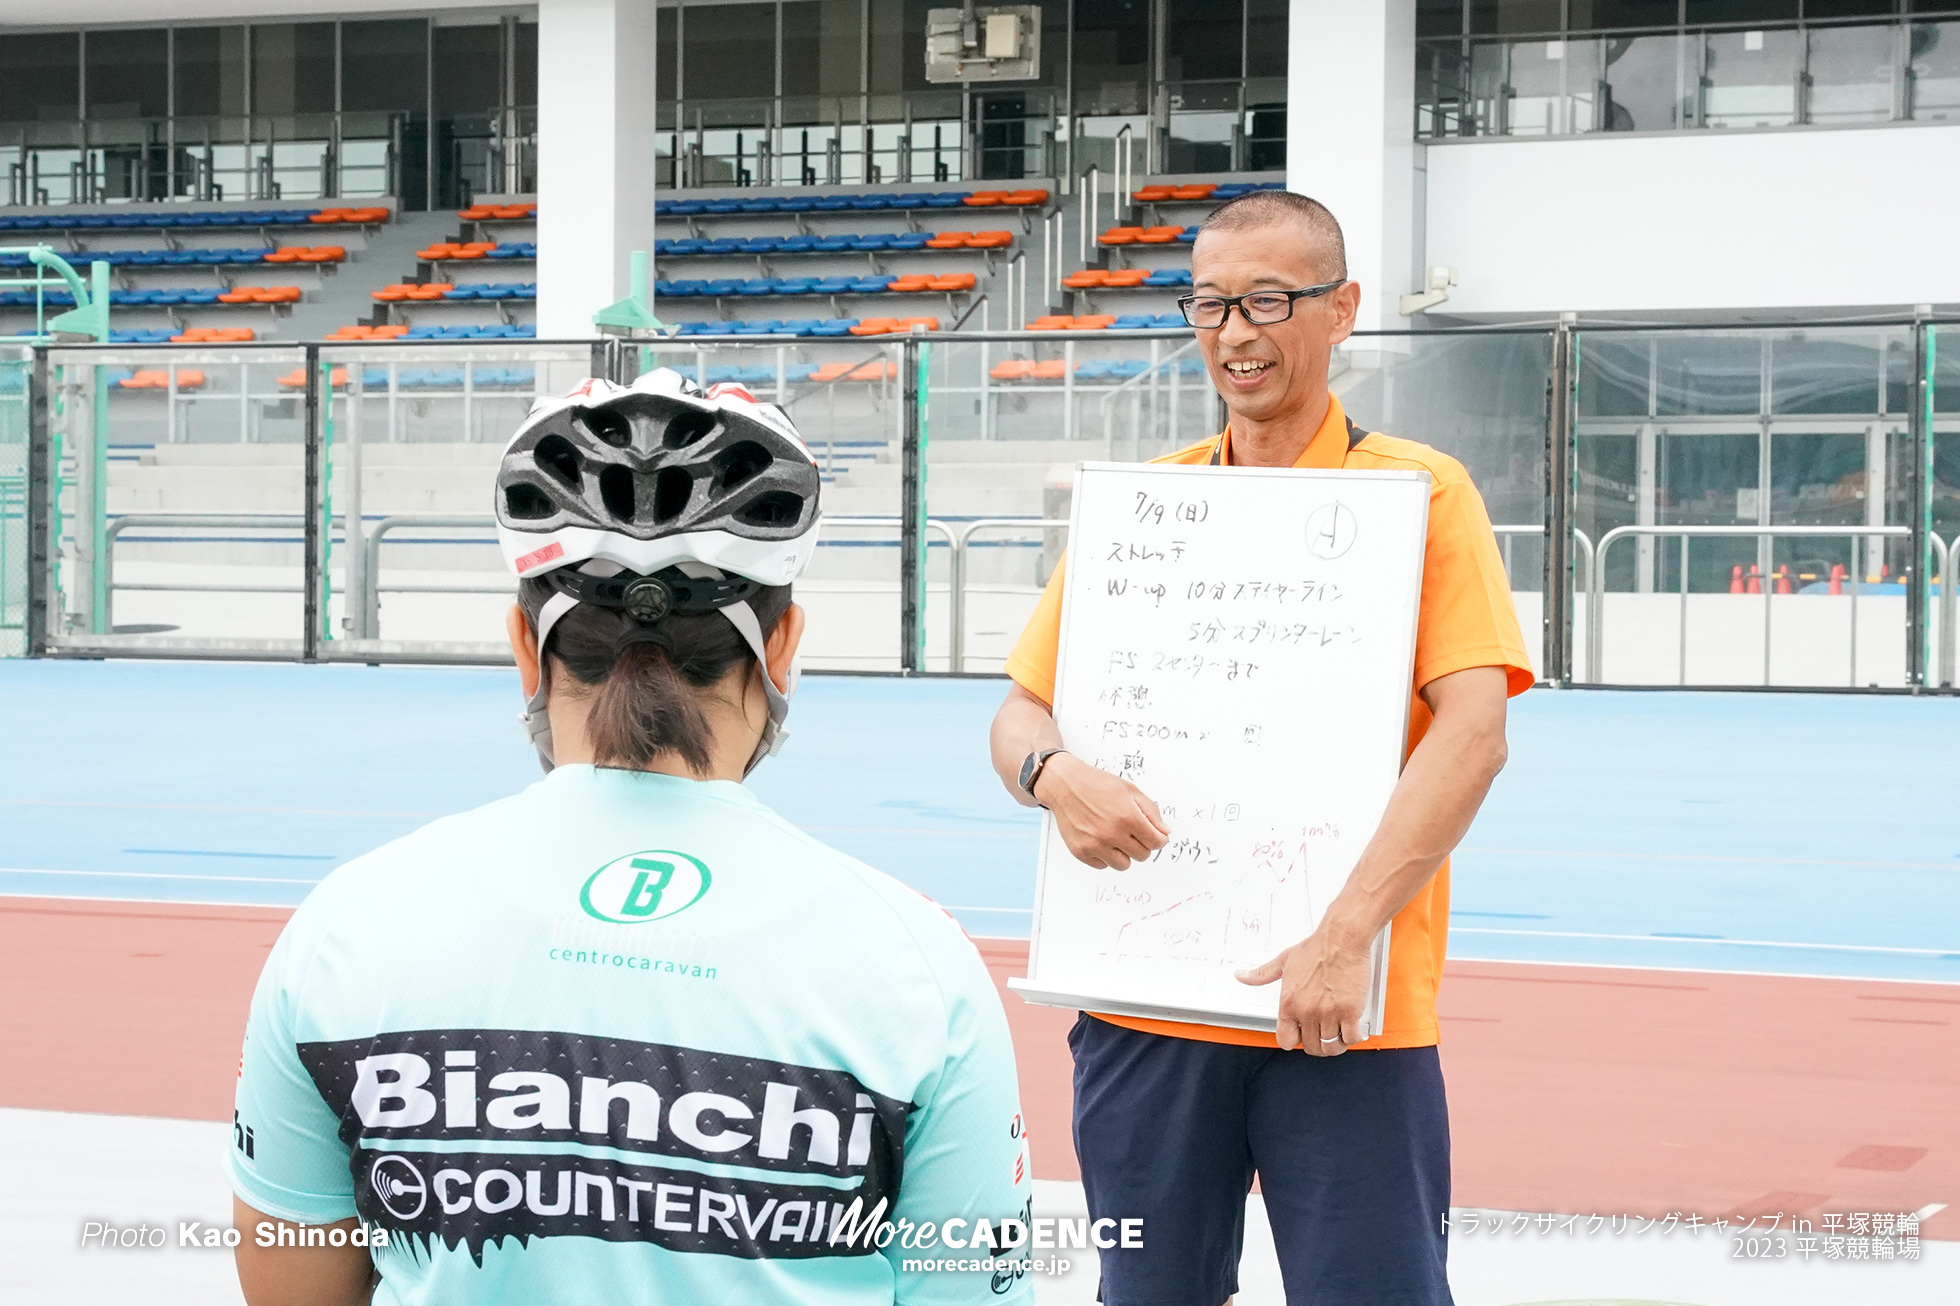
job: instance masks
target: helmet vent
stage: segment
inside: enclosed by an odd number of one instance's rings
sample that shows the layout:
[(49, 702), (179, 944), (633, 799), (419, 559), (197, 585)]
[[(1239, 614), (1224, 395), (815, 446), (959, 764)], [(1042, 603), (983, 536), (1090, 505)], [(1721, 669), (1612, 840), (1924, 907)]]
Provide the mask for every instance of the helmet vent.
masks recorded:
[(692, 496), (694, 479), (684, 468), (670, 467), (661, 470), (656, 476), (654, 498), (654, 517), (656, 522), (663, 523), (675, 519), (685, 511)]
[(737, 519), (752, 526), (771, 528), (789, 527), (795, 524), (802, 515), (803, 501), (800, 497), (787, 491), (777, 490), (760, 495), (742, 508), (736, 515)]
[(632, 443), (632, 428), (627, 418), (618, 412), (602, 408), (586, 409), (582, 415), (585, 424), (599, 440), (614, 448), (628, 448)]
[(581, 488), (581, 474), (578, 456), (570, 442), (562, 436), (554, 434), (545, 437), (539, 441), (534, 450), (534, 458), (540, 467), (570, 488), (576, 490)]
[(505, 488), (506, 516), (513, 520), (540, 520), (553, 516), (558, 510), (546, 494), (536, 486), (528, 483), (514, 483)]
[(695, 443), (710, 434), (718, 424), (714, 414), (690, 410), (679, 411), (668, 423), (663, 433), (662, 442), (667, 449), (680, 449)]
[(774, 461), (767, 450), (753, 441), (743, 441), (725, 450), (714, 459), (720, 489), (725, 492), (733, 490), (768, 469)]
[(634, 479), (630, 470), (624, 466), (614, 465), (604, 469), (599, 476), (600, 497), (606, 510), (618, 521), (628, 523), (633, 521), (635, 508)]

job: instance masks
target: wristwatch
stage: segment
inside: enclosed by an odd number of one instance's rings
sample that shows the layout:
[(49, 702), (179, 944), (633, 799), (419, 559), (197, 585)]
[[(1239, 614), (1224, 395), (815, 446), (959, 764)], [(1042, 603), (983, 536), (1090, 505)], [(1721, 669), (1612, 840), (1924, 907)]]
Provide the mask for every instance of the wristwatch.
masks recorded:
[(1051, 757), (1066, 750), (1056, 747), (1031, 752), (1024, 761), (1020, 769), (1018, 781), (1020, 788), (1032, 798), (1039, 778)]

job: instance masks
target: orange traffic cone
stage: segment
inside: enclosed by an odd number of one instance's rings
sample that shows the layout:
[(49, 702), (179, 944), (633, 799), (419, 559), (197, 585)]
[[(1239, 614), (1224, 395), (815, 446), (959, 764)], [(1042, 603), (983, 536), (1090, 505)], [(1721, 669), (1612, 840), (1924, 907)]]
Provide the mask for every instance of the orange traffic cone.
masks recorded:
[(1730, 594), (1744, 594), (1744, 586), (1742, 568), (1738, 563), (1732, 569)]
[(1842, 595), (1844, 591), (1844, 583), (1848, 574), (1847, 569), (1843, 564), (1833, 564), (1830, 572), (1828, 590), (1829, 595)]
[(1761, 578), (1758, 566), (1753, 564), (1749, 568), (1748, 578), (1745, 593), (1752, 595), (1762, 594)]
[(1776, 575), (1776, 594), (1787, 595), (1793, 592), (1790, 578), (1788, 573), (1787, 566), (1779, 566)]

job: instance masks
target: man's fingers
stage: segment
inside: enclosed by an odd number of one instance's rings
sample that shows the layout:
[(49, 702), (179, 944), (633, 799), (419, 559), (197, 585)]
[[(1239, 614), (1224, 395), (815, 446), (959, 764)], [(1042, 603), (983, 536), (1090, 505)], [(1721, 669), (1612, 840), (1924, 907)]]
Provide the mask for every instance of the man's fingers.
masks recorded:
[(1156, 803), (1141, 791), (1132, 785), (1139, 809), (1146, 819), (1164, 838), (1159, 840), (1160, 845), (1168, 837), (1170, 830)]
[(1296, 1022), (1281, 1016), (1278, 1021), (1275, 1033), (1277, 1045), (1283, 1050), (1292, 1050), (1300, 1045), (1300, 1029)]
[[(1253, 986), (1261, 986), (1279, 979), (1282, 973), (1285, 954), (1283, 953), (1258, 966), (1237, 971), (1236, 978), (1242, 983)], [(1282, 1015), (1281, 1020), (1289, 1024), (1295, 1023), (1289, 1017)]]

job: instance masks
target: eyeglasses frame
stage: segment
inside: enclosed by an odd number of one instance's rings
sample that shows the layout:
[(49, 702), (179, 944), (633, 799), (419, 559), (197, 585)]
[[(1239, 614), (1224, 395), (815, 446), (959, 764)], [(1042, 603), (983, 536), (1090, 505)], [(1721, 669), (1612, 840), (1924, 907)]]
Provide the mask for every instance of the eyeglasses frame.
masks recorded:
[[(1293, 315), (1295, 301), (1304, 298), (1318, 298), (1348, 282), (1348, 278), (1343, 277), (1334, 281), (1291, 291), (1260, 290), (1237, 296), (1191, 295), (1179, 297), (1176, 302), (1187, 324), (1195, 330), (1221, 330), (1226, 324), (1235, 306), (1246, 324), (1257, 326), (1272, 326), (1290, 320)], [(1243, 301), (1251, 296), (1284, 294), (1288, 301), (1286, 315), (1269, 321), (1256, 321), (1248, 314)], [(1214, 326), (1201, 327), (1191, 321), (1189, 306), (1200, 299), (1221, 300), (1225, 306), (1220, 321)]]

